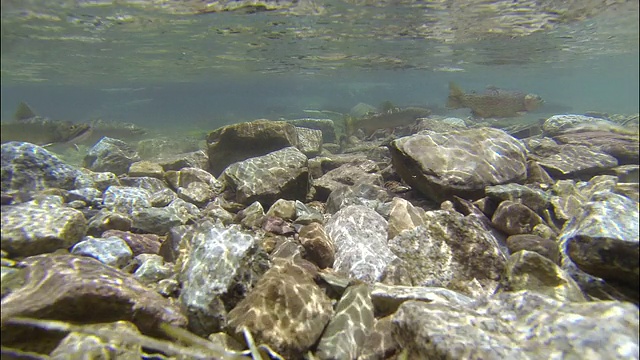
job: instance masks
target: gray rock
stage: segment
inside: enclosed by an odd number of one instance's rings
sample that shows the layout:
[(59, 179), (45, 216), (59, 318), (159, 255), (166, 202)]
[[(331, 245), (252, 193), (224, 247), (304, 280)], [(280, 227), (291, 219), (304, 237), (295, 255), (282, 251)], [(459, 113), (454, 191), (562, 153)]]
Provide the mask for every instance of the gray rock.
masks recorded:
[(577, 283), (573, 280), (569, 274), (565, 272), (557, 265), (547, 258), (535, 252), (523, 250), (512, 255), (507, 262), (505, 270), (505, 275), (502, 281), (504, 288), (509, 291), (515, 291), (528, 290), (542, 294), (563, 302), (584, 302), (586, 299)]
[[(143, 332), (152, 332), (161, 321), (180, 327), (186, 326), (187, 321), (178, 308), (167, 299), (142, 285), (132, 276), (89, 257), (70, 255), (55, 255), (47, 254), (27, 258), (22, 262), (27, 272), (25, 285), (2, 299), (2, 320), (17, 317), (45, 318), (47, 314), (56, 314), (57, 320), (67, 320), (79, 323), (88, 322), (95, 318), (104, 321), (128, 320), (132, 322)], [(8, 332), (12, 332), (10, 326), (6, 326)]]
[[(506, 261), (506, 256), (501, 250), (497, 239), (472, 217), (464, 217), (459, 213), (440, 210), (425, 212), (425, 226), (419, 226), (412, 230), (404, 231), (388, 242), (389, 247), (394, 254), (401, 259), (404, 266), (408, 271), (408, 277), (409, 283), (391, 281), (397, 285), (446, 287), (454, 290), (475, 280), (479, 282), (487, 293), (492, 293), (497, 286), (497, 282), (503, 272)], [(387, 270), (387, 276), (392, 276)]]
[(304, 128), (320, 130), (322, 133), (322, 143), (335, 143), (337, 139), (333, 120), (329, 119), (302, 118), (300, 119), (286, 120), (297, 127)]
[(298, 138), (294, 125), (281, 121), (256, 120), (255, 121), (229, 125), (218, 129), (210, 133), (207, 138), (209, 162), (213, 176), (219, 176), (227, 166), (250, 158), (262, 156), (281, 149), (298, 145)]
[(86, 233), (87, 229), (87, 222), (81, 211), (53, 204), (47, 205), (35, 200), (30, 202), (16, 205), (7, 205), (2, 207), (1, 218), (1, 249), (13, 256), (26, 256), (52, 252), (59, 249), (67, 249), (79, 242)]
[(167, 181), (177, 193), (180, 198), (188, 202), (201, 206), (212, 200), (224, 190), (224, 183), (219, 181), (212, 175), (206, 171), (196, 168), (184, 168), (178, 171), (169, 171), (164, 175)]
[(410, 230), (414, 229), (418, 226), (425, 225), (424, 218), (424, 210), (413, 206), (411, 203), (404, 199), (398, 197), (394, 197), (391, 202), (390, 206), (388, 223), (389, 227), (388, 232), (388, 238), (391, 239), (395, 237), (404, 230)]
[(391, 286), (379, 283), (375, 283), (371, 291), (371, 297), (375, 310), (376, 316), (386, 316), (395, 313), (400, 305), (406, 301), (413, 300), (431, 303), (456, 304), (464, 307), (472, 302), (472, 298), (462, 294), (445, 288), (437, 287), (403, 286)]
[(117, 212), (113, 212), (106, 209), (102, 209), (95, 215), (89, 219), (88, 224), (87, 234), (96, 237), (100, 237), (106, 230), (117, 230), (126, 231), (131, 230), (132, 220), (128, 214), (124, 214)]
[(197, 168), (205, 170), (209, 170), (209, 160), (206, 152), (202, 150), (174, 155), (167, 155), (153, 159), (153, 161), (157, 163), (162, 167), (164, 171), (178, 171), (185, 167)]
[(359, 284), (348, 287), (336, 306), (335, 313), (333, 317), (327, 326), (319, 342), (315, 355), (320, 359), (356, 359), (362, 350), (364, 344), (374, 325), (374, 313), (370, 293), (369, 286), (365, 284)]
[(501, 201), (508, 200), (521, 203), (537, 213), (547, 208), (550, 204), (550, 196), (542, 190), (533, 188), (518, 184), (513, 183), (504, 185), (490, 186), (485, 189), (486, 195), (497, 203), (500, 203)]
[(266, 215), (271, 216), (279, 217), (285, 220), (295, 220), (296, 216), (296, 201), (280, 199), (278, 199), (269, 209), (266, 213)]
[(296, 358), (307, 351), (312, 345), (316, 343), (333, 313), (331, 301), (314, 281), (313, 276), (305, 266), (301, 266), (287, 260), (276, 260), (272, 268), (265, 273), (253, 289), (229, 314), (228, 328), (238, 339), (242, 339), (242, 328), (246, 327), (253, 336), (256, 343), (265, 343), (286, 358)]
[(323, 223), (324, 221), (324, 217), (321, 212), (314, 209), (310, 207), (299, 201), (296, 201), (295, 204), (296, 213), (295, 218), (295, 224), (306, 225), (314, 222)]
[(554, 136), (560, 134), (565, 131), (578, 126), (589, 124), (594, 124), (599, 123), (605, 121), (602, 119), (588, 116), (572, 114), (565, 114), (561, 115), (555, 115), (547, 119), (543, 124), (543, 130), (545, 135), (550, 136)]
[(78, 169), (66, 164), (50, 152), (43, 148), (34, 144), (18, 142), (9, 142), (1, 145), (1, 183), (3, 192), (18, 191), (22, 191), (35, 192), (49, 188), (73, 189), (75, 180), (81, 173)]
[(184, 224), (171, 208), (147, 208), (133, 211), (131, 215), (133, 223), (132, 224), (132, 229), (139, 232), (156, 234), (161, 236), (166, 234), (172, 227)]
[(562, 144), (585, 145), (593, 151), (607, 154), (616, 158), (620, 164), (629, 164), (638, 165), (640, 150), (639, 138), (637, 130), (628, 129), (624, 134), (602, 126), (597, 126), (587, 130), (571, 131), (554, 136), (554, 140)]
[(102, 202), (102, 191), (98, 190), (94, 188), (79, 188), (81, 189), (70, 190), (67, 194), (66, 201), (70, 202), (78, 200), (82, 201), (87, 204), (98, 204)]
[(329, 196), (331, 192), (344, 185), (355, 185), (364, 184), (382, 186), (384, 182), (383, 178), (379, 173), (380, 169), (376, 163), (367, 159), (352, 162), (339, 166), (339, 167), (328, 171), (318, 179), (314, 179), (313, 184), (316, 191), (316, 198), (320, 200), (325, 200)]
[(169, 188), (168, 184), (162, 179), (151, 177), (136, 177), (126, 176), (120, 178), (120, 183), (122, 186), (133, 187), (144, 189), (148, 191), (153, 194), (154, 193), (162, 191)]
[(162, 257), (155, 254), (141, 254), (135, 257), (135, 261), (140, 264), (133, 275), (137, 280), (144, 284), (155, 284), (162, 280), (170, 277), (173, 272), (171, 268), (165, 265)]
[(131, 164), (128, 170), (128, 176), (135, 177), (150, 177), (159, 179), (163, 179), (164, 174), (164, 170), (161, 165), (150, 161), (139, 161)]
[(195, 205), (178, 198), (176, 198), (169, 204), (168, 204), (166, 208), (179, 218), (182, 224), (186, 224), (199, 218), (200, 214), (200, 209)]
[(120, 180), (117, 175), (111, 172), (94, 172), (83, 168), (80, 175), (76, 179), (74, 184), (74, 188), (78, 189), (83, 188), (93, 188), (97, 189), (103, 193), (109, 186), (121, 186)]
[(439, 202), (456, 195), (465, 198), (479, 198), (483, 196), (485, 187), (524, 180), (526, 176), (526, 148), (520, 141), (497, 129), (489, 128), (481, 128), (445, 133), (420, 134), (401, 138), (393, 141), (390, 146), (394, 167), (405, 182), (428, 197)]
[(263, 156), (251, 158), (231, 165), (225, 169), (223, 177), (228, 186), (235, 192), (235, 197), (237, 202), (248, 205), (258, 200), (265, 207), (270, 207), (277, 199), (300, 200), (305, 200), (309, 187), (309, 179), (307, 163), (307, 157), (294, 147), (288, 147)]
[(393, 317), (392, 323), (394, 338), (410, 359), (448, 358), (455, 359), (527, 359), (572, 358), (579, 359), (588, 356), (594, 358), (635, 358), (638, 353), (638, 309), (633, 304), (614, 302), (564, 303), (539, 294), (523, 291), (515, 293), (503, 293), (486, 299), (482, 299), (463, 307), (456, 305), (410, 301), (403, 303)]
[(127, 243), (118, 237), (98, 238), (87, 236), (81, 241), (74, 245), (71, 251), (72, 254), (86, 256), (94, 258), (107, 265), (122, 269), (122, 268), (126, 266), (132, 258), (133, 254)]
[(153, 234), (135, 234), (130, 232), (117, 230), (107, 230), (101, 235), (104, 237), (117, 237), (125, 241), (133, 253), (133, 256), (136, 257), (141, 254), (158, 254), (161, 246), (161, 238)]
[(501, 231), (508, 235), (525, 234), (530, 233), (536, 225), (544, 223), (544, 220), (532, 210), (521, 203), (505, 200), (499, 204), (491, 219), (491, 224)]
[[(583, 271), (591, 275), (619, 284), (624, 288), (628, 288), (635, 296), (637, 301), (639, 274), (639, 236), (639, 225), (638, 203), (621, 195), (605, 192), (596, 192), (584, 206), (583, 213), (566, 224), (560, 236), (561, 248), (568, 258), (563, 259), (563, 264), (571, 269), (571, 262)], [(582, 286), (588, 286), (577, 277), (578, 283)]]
[(335, 213), (327, 223), (325, 228), (327, 233), (334, 243), (336, 249), (335, 260), (333, 268), (338, 271), (360, 280), (371, 283), (379, 281), (385, 268), (396, 256), (392, 253), (387, 244), (387, 221), (372, 209), (359, 205), (350, 205)]
[(116, 139), (107, 137), (103, 137), (100, 141), (89, 150), (83, 161), (84, 167), (93, 171), (102, 172), (112, 172), (118, 175), (127, 173), (130, 165), (135, 162), (140, 161), (139, 155), (133, 148), (123, 141)]
[(298, 138), (298, 149), (304, 154), (308, 157), (312, 157), (316, 156), (320, 154), (322, 150), (323, 138), (322, 131), (318, 130), (301, 127), (295, 127)]
[(555, 178), (562, 178), (591, 176), (603, 173), (614, 167), (618, 166), (618, 160), (612, 156), (601, 152), (596, 152), (585, 146), (568, 144), (568, 145), (558, 146), (554, 152), (547, 156), (536, 158), (538, 164), (544, 168), (549, 174)]
[(393, 339), (392, 330), (392, 316), (387, 316), (387, 317), (376, 319), (374, 327), (366, 340), (361, 353), (357, 360), (376, 360), (392, 358), (399, 350), (397, 342)]
[(127, 214), (131, 214), (136, 211), (151, 207), (151, 193), (144, 189), (132, 187), (118, 186), (111, 186), (104, 191), (103, 199), (103, 203), (106, 209), (116, 212)]
[(213, 332), (219, 331), (225, 324), (227, 319), (227, 310), (233, 308), (249, 291), (268, 267), (267, 255), (260, 249), (255, 239), (251, 234), (241, 231), (237, 225), (224, 228), (218, 225), (202, 223), (190, 237), (183, 238), (181, 246), (185, 249), (183, 259), (178, 259), (177, 263), (183, 263), (179, 276), (182, 286), (180, 301), (186, 310), (189, 320), (189, 328), (195, 333), (205, 336)]
[(264, 208), (262, 206), (259, 202), (254, 202), (246, 208), (239, 212), (236, 217), (242, 225), (244, 227), (250, 229), (257, 229), (261, 228), (264, 222), (265, 218)]
[(382, 205), (391, 199), (391, 197), (385, 189), (379, 186), (365, 183), (352, 186), (342, 185), (337, 187), (329, 196), (326, 203), (326, 212), (329, 214), (333, 214), (346, 207), (352, 205), (361, 205), (377, 211), (381, 209)]

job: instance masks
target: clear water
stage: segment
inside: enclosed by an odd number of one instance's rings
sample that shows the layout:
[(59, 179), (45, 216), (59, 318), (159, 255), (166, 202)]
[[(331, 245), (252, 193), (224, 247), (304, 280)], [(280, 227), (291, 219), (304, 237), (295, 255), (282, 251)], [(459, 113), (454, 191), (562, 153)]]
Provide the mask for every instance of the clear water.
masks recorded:
[[(376, 105), (387, 99), (398, 105), (428, 106), (444, 114), (449, 81), (456, 81), (463, 89), (482, 90), (488, 85), (537, 93), (545, 99), (545, 107), (530, 116), (542, 117), (549, 114), (593, 111), (628, 114), (639, 111), (638, 1), (479, 1), (444, 0), (427, 2), (407, 1), (301, 1), (286, 9), (256, 12), (244, 10), (217, 13), (195, 14), (206, 7), (224, 2), (182, 1), (120, 1), (117, 5), (103, 1), (28, 1), (2, 1), (1, 108), (2, 121), (10, 120), (18, 102), (26, 101), (44, 116), (81, 122), (97, 118), (129, 122), (157, 129), (213, 129), (221, 125), (260, 118), (293, 118), (311, 114), (303, 110), (326, 110), (345, 112), (360, 101)], [(470, 115), (467, 109), (448, 112), (461, 117)]]

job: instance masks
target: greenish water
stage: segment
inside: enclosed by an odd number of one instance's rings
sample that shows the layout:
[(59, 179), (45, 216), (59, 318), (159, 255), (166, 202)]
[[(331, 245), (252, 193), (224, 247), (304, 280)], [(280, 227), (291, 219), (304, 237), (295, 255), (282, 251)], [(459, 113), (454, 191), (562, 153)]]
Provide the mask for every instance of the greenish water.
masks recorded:
[[(253, 119), (310, 116), (303, 110), (326, 110), (345, 112), (360, 101), (376, 105), (387, 99), (399, 105), (429, 106), (437, 112), (466, 117), (469, 110), (448, 111), (444, 108), (450, 80), (467, 90), (482, 90), (489, 85), (539, 94), (547, 102), (534, 116), (572, 112), (636, 113), (639, 107), (638, 1), (478, 1), (342, 1), (254, 2), (265, 6), (215, 13), (197, 14), (202, 10), (244, 2), (144, 1), (105, 2), (95, 1), (2, 1), (1, 118), (9, 121), (19, 101), (26, 101), (44, 116), (81, 122), (96, 118), (130, 122), (159, 129), (212, 128), (225, 124)], [(258, 11), (272, 6), (277, 8), (271, 11)]]

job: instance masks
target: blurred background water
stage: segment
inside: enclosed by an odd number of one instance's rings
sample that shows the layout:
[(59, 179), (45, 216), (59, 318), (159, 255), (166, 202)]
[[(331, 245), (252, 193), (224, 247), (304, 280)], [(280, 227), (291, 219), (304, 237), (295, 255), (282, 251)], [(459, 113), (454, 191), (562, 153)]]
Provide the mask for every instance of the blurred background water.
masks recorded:
[(534, 116), (592, 111), (612, 113), (636, 113), (639, 107), (638, 1), (587, 0), (581, 1), (479, 1), (443, 0), (426, 2), (410, 0), (310, 0), (162, 1), (158, 0), (86, 1), (2, 1), (1, 21), (1, 120), (10, 121), (19, 101), (26, 101), (43, 116), (80, 122), (97, 119), (131, 122), (154, 129), (213, 129), (221, 125), (260, 118), (293, 118), (314, 115), (304, 110), (327, 110), (345, 113), (360, 101), (376, 105), (387, 100), (401, 106), (427, 106), (438, 112), (469, 116), (468, 108), (449, 113), (445, 108), (449, 81), (454, 81), (466, 90), (482, 90), (489, 85), (539, 94), (547, 102)]

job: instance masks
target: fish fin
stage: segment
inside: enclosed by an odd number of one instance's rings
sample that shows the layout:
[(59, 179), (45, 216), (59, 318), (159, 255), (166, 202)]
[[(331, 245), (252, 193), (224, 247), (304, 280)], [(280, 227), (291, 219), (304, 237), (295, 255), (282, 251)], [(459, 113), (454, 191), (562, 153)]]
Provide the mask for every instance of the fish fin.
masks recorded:
[(464, 107), (462, 103), (464, 92), (460, 87), (453, 82), (450, 82), (449, 85), (450, 90), (449, 95), (447, 101), (447, 107), (453, 109), (460, 108)]
[(17, 121), (21, 121), (36, 117), (37, 116), (35, 113), (28, 104), (24, 102), (20, 102), (14, 115), (14, 117)]
[(353, 134), (356, 130), (355, 126), (356, 118), (353, 116), (349, 115), (345, 115), (344, 117), (345, 131), (346, 135), (349, 136)]

